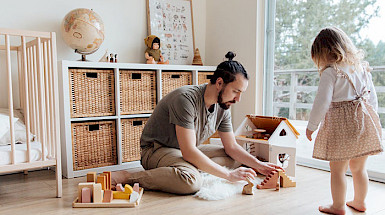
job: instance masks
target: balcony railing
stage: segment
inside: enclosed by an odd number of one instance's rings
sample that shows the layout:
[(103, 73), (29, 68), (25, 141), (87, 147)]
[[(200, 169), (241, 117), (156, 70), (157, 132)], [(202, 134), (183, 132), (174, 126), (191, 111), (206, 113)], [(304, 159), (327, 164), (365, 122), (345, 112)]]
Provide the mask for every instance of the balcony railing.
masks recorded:
[[(274, 100), (273, 104), (274, 110), (274, 115), (278, 115), (275, 111), (280, 108), (289, 108), (289, 119), (297, 120), (297, 109), (306, 109), (311, 110), (313, 104), (308, 102), (307, 103), (297, 102), (299, 93), (305, 94), (309, 94), (314, 92), (314, 96), (313, 95), (312, 101), (314, 101), (314, 97), (318, 88), (318, 86), (313, 86), (305, 85), (298, 84), (300, 74), (301, 75), (309, 75), (313, 78), (319, 78), (318, 71), (315, 69), (297, 69), (293, 70), (278, 70), (274, 71), (274, 77), (275, 81), (274, 86)], [(377, 76), (385, 75), (385, 66), (377, 66), (373, 68), (372, 74), (374, 80), (376, 75)], [(376, 82), (374, 81), (375, 87), (377, 94), (381, 93), (385, 93), (385, 86), (376, 86)], [(382, 102), (379, 103), (378, 113), (381, 114), (385, 113), (385, 106), (380, 106)], [(290, 76), (283, 79), (279, 77), (283, 75)], [(278, 101), (281, 100), (288, 100), (289, 98), (289, 102), (285, 101)], [(287, 80), (290, 79), (290, 82)]]

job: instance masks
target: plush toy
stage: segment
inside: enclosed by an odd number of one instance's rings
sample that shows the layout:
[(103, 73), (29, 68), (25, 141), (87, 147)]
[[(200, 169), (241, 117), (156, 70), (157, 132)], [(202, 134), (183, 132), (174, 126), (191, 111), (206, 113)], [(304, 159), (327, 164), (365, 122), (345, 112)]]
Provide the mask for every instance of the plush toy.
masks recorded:
[(144, 39), (147, 48), (145, 52), (145, 57), (147, 60), (146, 64), (157, 64), (155, 63), (162, 64), (169, 64), (169, 60), (165, 61), (164, 62), (164, 58), (161, 53), (160, 46), (160, 40), (157, 36), (153, 35), (150, 35)]

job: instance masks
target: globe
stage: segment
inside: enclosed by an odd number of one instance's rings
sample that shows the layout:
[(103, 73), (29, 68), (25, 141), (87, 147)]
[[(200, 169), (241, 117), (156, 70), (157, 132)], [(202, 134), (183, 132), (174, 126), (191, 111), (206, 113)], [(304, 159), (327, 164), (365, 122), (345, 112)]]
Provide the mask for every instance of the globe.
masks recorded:
[(65, 16), (61, 26), (62, 34), (63, 39), (68, 46), (75, 50), (75, 52), (82, 55), (82, 60), (85, 60), (85, 55), (91, 54), (97, 51), (100, 47), (104, 40), (104, 25), (102, 20), (99, 15), (92, 10), (84, 8), (79, 8), (71, 11)]

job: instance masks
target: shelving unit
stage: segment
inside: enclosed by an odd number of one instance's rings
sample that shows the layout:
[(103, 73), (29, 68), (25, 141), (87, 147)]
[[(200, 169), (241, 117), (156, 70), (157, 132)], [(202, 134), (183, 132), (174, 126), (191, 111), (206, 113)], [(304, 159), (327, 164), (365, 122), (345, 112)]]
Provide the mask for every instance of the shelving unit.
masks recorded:
[[(148, 110), (153, 106), (154, 100), (157, 102), (165, 95), (163, 88), (168, 92), (183, 85), (190, 84), (196, 85), (208, 82), (216, 67), (211, 66), (169, 65), (137, 64), (97, 62), (67, 61), (59, 61), (59, 67), (61, 80), (59, 80), (61, 129), (62, 163), (63, 175), (68, 178), (83, 176), (92, 171), (98, 172), (109, 171), (114, 171), (133, 168), (140, 168), (140, 163), (138, 153), (139, 148), (138, 135), (145, 123), (145, 119), (150, 118), (152, 111)], [(116, 157), (113, 165), (93, 165), (98, 167), (87, 168), (87, 166), (78, 169), (75, 164), (79, 158), (74, 149), (74, 134), (71, 128), (73, 124), (87, 124), (101, 121), (113, 121), (115, 128), (114, 140), (116, 145)], [(88, 73), (83, 77), (96, 78), (98, 72), (106, 73), (113, 70), (113, 79), (106, 84), (95, 82), (95, 86), (114, 84), (106, 96), (101, 95), (91, 94), (92, 101), (88, 100), (83, 96), (79, 96), (80, 100), (74, 100), (73, 95), (79, 95), (78, 88), (72, 87), (73, 83), (73, 76), (70, 76), (76, 69)], [(121, 92), (121, 81), (128, 81), (126, 77), (121, 80), (121, 75), (124, 74), (130, 73), (130, 78), (139, 80), (156, 82), (150, 84), (153, 88), (155, 85), (156, 99), (151, 97), (152, 101), (139, 103), (145, 108), (139, 109), (131, 103), (127, 102), (127, 96), (133, 95), (125, 92)], [(81, 101), (85, 106), (89, 105), (95, 108), (96, 99), (107, 103), (113, 101), (107, 105), (107, 109), (111, 112), (102, 114), (94, 113), (89, 114), (82, 109), (84, 115), (73, 115), (73, 109), (76, 102)], [(122, 130), (122, 121), (125, 123), (132, 121), (135, 127), (135, 124), (142, 127), (134, 129), (125, 126)], [(134, 140), (138, 142), (130, 143), (133, 151), (128, 153), (127, 143), (122, 141)], [(91, 155), (94, 146), (98, 141), (92, 142), (91, 146), (87, 146), (92, 150), (86, 150), (87, 156)], [(124, 102), (128, 104), (133, 111), (128, 111), (124, 106)], [(148, 77), (149, 73), (155, 73), (156, 78), (152, 79)], [(113, 91), (113, 98), (105, 100)], [(135, 85), (125, 85), (126, 90)], [(133, 131), (137, 133), (131, 135), (126, 132)], [(96, 87), (90, 90), (96, 90), (99, 94), (99, 88)], [(82, 137), (75, 140), (76, 141), (83, 141)], [(126, 96), (124, 101), (119, 97)], [(152, 96), (145, 93), (145, 97)], [(80, 84), (79, 87), (84, 87), (84, 84)], [(147, 88), (151, 87), (146, 83)]]

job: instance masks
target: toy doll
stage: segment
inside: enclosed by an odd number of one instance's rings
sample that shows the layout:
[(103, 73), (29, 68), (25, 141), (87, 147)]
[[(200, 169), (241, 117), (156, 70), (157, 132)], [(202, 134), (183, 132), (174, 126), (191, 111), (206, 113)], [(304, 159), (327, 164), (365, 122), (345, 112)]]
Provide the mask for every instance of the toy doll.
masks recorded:
[(162, 64), (169, 64), (169, 60), (165, 61), (164, 62), (164, 58), (161, 53), (160, 46), (160, 40), (157, 36), (153, 35), (150, 35), (144, 39), (147, 48), (145, 52), (145, 58), (147, 59), (146, 63), (149, 64), (157, 64), (155, 63)]

